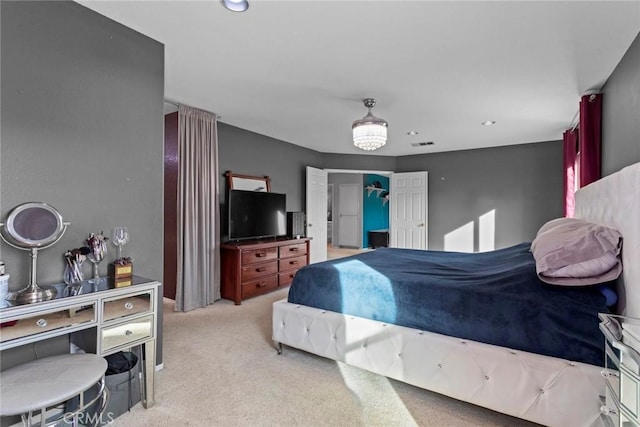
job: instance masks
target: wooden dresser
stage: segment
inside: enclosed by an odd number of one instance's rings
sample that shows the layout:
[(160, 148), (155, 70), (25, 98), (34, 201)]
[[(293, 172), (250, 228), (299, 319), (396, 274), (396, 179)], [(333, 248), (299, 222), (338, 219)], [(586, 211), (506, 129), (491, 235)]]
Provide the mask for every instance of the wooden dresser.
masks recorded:
[(244, 299), (259, 295), (290, 285), (297, 270), (309, 263), (309, 238), (292, 239), (286, 238), (280, 238), (271, 240), (231, 242), (221, 245), (221, 261), (222, 265), (221, 278), (221, 294), (223, 298), (233, 300), (237, 306)]

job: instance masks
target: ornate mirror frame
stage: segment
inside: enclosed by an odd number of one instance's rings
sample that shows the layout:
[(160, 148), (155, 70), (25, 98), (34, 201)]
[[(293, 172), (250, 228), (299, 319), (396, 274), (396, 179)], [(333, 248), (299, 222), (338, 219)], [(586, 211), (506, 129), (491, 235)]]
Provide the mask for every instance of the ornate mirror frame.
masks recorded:
[(235, 174), (228, 170), (225, 174), (227, 178), (228, 188), (241, 190), (254, 191), (271, 192), (270, 180), (269, 176), (254, 176), (238, 174)]

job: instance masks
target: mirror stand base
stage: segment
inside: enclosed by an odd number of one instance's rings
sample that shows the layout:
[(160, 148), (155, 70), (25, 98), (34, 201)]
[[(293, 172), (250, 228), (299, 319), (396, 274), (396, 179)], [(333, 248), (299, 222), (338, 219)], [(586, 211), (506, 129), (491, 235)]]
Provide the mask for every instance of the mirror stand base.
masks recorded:
[(36, 285), (32, 285), (19, 291), (9, 293), (6, 299), (19, 305), (51, 300), (55, 298), (57, 294), (57, 288), (46, 288), (48, 289), (41, 288)]

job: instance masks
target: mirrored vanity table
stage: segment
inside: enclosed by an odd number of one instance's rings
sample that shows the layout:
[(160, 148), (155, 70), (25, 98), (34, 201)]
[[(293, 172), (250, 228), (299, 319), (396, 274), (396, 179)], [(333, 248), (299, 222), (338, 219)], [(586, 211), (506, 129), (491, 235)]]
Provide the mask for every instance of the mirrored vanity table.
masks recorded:
[(89, 280), (82, 282), (81, 289), (76, 288), (74, 292), (69, 292), (65, 284), (54, 285), (57, 291), (53, 299), (21, 305), (16, 305), (4, 300), (0, 301), (0, 351), (63, 335), (69, 335), (72, 342), (84, 351), (104, 356), (139, 345), (143, 346), (144, 351), (142, 404), (146, 409), (154, 405), (154, 383), (156, 351), (157, 325), (158, 315), (156, 305), (160, 283), (134, 275), (130, 286), (115, 288), (107, 278), (103, 278), (96, 284)]
[(610, 426), (628, 427), (640, 425), (640, 319), (603, 313), (599, 314), (601, 320), (600, 329), (605, 338), (605, 368), (602, 372), (607, 385), (605, 402), (600, 411), (608, 418)]

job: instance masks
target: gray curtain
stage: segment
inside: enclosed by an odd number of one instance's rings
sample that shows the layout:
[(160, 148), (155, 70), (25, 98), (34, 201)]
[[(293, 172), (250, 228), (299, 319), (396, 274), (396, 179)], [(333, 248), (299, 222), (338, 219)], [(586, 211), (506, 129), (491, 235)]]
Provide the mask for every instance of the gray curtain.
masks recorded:
[(188, 311), (209, 305), (220, 298), (220, 231), (218, 178), (217, 115), (185, 106), (179, 106), (178, 115), (178, 150), (179, 160), (177, 232), (178, 248), (177, 285), (175, 311)]

